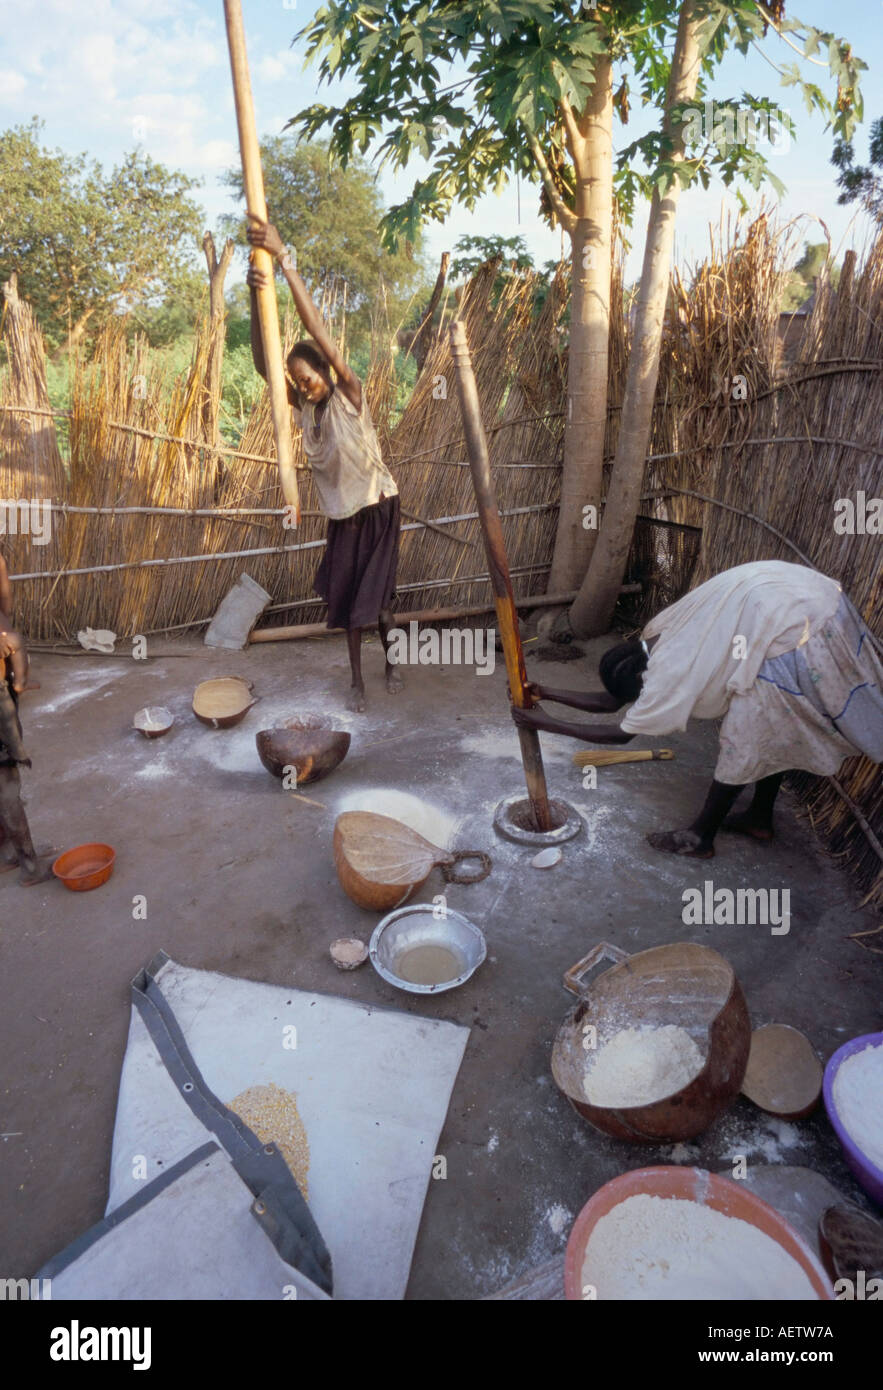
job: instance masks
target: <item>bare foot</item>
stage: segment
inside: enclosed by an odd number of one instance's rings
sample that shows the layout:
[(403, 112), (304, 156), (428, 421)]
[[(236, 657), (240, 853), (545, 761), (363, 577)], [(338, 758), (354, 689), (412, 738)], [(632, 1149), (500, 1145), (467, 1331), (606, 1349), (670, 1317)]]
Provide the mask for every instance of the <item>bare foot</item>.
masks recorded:
[[(22, 866), (19, 882), (21, 886), (29, 887), (49, 881), (53, 877), (52, 870), (52, 864), (54, 860), (54, 854), (34, 860), (27, 860)], [(28, 865), (32, 866), (29, 870)]]
[(387, 667), (386, 674), (386, 688), (388, 693), (392, 695), (400, 693), (404, 688), (404, 680), (397, 668), (393, 667)]
[(737, 813), (725, 819), (720, 829), (747, 835), (760, 842), (771, 842), (774, 837), (772, 827), (761, 825), (751, 819), (750, 814), (748, 811)]
[(711, 859), (715, 854), (713, 843), (704, 842), (698, 834), (690, 830), (680, 830), (668, 832), (655, 832), (646, 836), (648, 843), (655, 849), (665, 852), (704, 859)]
[(365, 711), (366, 707), (366, 702), (364, 685), (351, 687), (346, 698), (346, 708), (350, 711), (356, 713), (361, 713)]
[[(10, 846), (0, 858), (0, 874), (8, 872), (19, 867), (20, 863), (19, 857), (15, 850)], [(37, 848), (36, 852), (39, 859), (51, 856), (53, 862), (59, 853), (57, 848), (48, 845), (44, 845)]]

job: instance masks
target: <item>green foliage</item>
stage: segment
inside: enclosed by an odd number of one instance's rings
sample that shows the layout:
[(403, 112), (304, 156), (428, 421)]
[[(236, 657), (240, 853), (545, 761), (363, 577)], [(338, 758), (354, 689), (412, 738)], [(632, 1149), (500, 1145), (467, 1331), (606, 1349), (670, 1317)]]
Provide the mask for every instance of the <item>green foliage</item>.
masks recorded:
[[(250, 346), (251, 336), (250, 293), (248, 287), (243, 281), (228, 289), (225, 297), (227, 314), (225, 342), (227, 351), (244, 345)], [(283, 280), (277, 279), (275, 284), (278, 313), (280, 324), (284, 323), (286, 313), (293, 312), (292, 300), (287, 283)]]
[(223, 435), (232, 446), (239, 443), (251, 410), (263, 391), (265, 383), (254, 367), (249, 340), (236, 346), (230, 346), (229, 336), (223, 360), (220, 423)]
[[(382, 247), (378, 227), (385, 210), (373, 171), (356, 155), (345, 169), (330, 159), (327, 144), (318, 141), (298, 144), (291, 135), (265, 140), (261, 146), (266, 194), (272, 220), (296, 254), (298, 269), (315, 299), (337, 282), (332, 311), (341, 307), (345, 281), (348, 335), (353, 342), (365, 343), (370, 337), (372, 316), (384, 308), (393, 326), (405, 313), (412, 295), (422, 287), (428, 272), (420, 251), (420, 237), (416, 232), (411, 244), (391, 254)], [(243, 195), (241, 170), (229, 169), (223, 180), (241, 199)], [(228, 218), (227, 231), (244, 242), (245, 219)], [(283, 282), (284, 299), (289, 294)]]
[(505, 238), (500, 235), (485, 237), (464, 235), (459, 238), (454, 247), (454, 257), (451, 264), (451, 273), (453, 279), (468, 279), (487, 261), (498, 258), (502, 259), (501, 273), (511, 273), (513, 266), (516, 271), (533, 270), (533, 261), (523, 237), (519, 236)]
[[(413, 391), (418, 373), (417, 363), (410, 354), (394, 349), (391, 364), (395, 387), (392, 404), (387, 424), (390, 429), (394, 428), (401, 418), (404, 409)], [(366, 381), (372, 366), (372, 349), (369, 344), (365, 344), (348, 354), (350, 365), (362, 382)]]
[[(812, 243), (806, 242), (803, 253), (792, 268), (786, 280), (781, 303), (781, 311), (789, 313), (803, 305), (813, 294), (816, 281), (827, 265), (829, 250), (827, 243)], [(831, 266), (829, 270), (831, 282), (836, 288), (840, 278), (840, 267)]]
[[(673, 137), (662, 134), (667, 80), (681, 0), (611, 0), (593, 9), (568, 0), (332, 0), (319, 8), (297, 38), (306, 42), (308, 60), (318, 61), (320, 80), (343, 79), (356, 90), (339, 105), (316, 103), (300, 111), (289, 124), (306, 137), (329, 130), (332, 153), (344, 164), (376, 145), (380, 162), (401, 170), (415, 153), (430, 162), (429, 174), (415, 182), (409, 198), (388, 211), (382, 222), (384, 242), (394, 248), (403, 237), (413, 241), (425, 220), (444, 221), (455, 201), (471, 209), (486, 191), (499, 190), (516, 174), (540, 182), (534, 150), (544, 151), (561, 197), (571, 207), (572, 187), (566, 177), (567, 156), (562, 125), (565, 104), (580, 112), (594, 83), (594, 61), (603, 52), (632, 73), (642, 102), (659, 113), (656, 127), (621, 151), (616, 187), (623, 221), (631, 220), (635, 197), (665, 192), (673, 180), (708, 183), (715, 169), (728, 184), (740, 179), (756, 189), (764, 179), (783, 187), (755, 142), (737, 139), (725, 148), (711, 140), (684, 162), (676, 161)], [(864, 66), (844, 40), (751, 0), (698, 0), (703, 54), (699, 102), (727, 51), (761, 47), (773, 18), (777, 44), (789, 44), (808, 63), (821, 61), (837, 84), (833, 100), (793, 62), (777, 66), (783, 85), (797, 85), (808, 109), (822, 112), (837, 137), (847, 140), (862, 112), (859, 79)], [(614, 105), (623, 124), (629, 117), (629, 78), (623, 74)], [(741, 101), (757, 113), (772, 106), (768, 98), (745, 93)]]
[(879, 220), (883, 220), (883, 118), (879, 118), (871, 124), (869, 156), (870, 164), (865, 166), (856, 163), (852, 141), (839, 141), (835, 143), (831, 161), (840, 171), (837, 181), (840, 192), (837, 203), (844, 204), (860, 201), (865, 210)]
[[(501, 263), (491, 291), (491, 303), (496, 306), (507, 283), (511, 278), (536, 270), (527, 245), (521, 236), (505, 238), (500, 235), (486, 236), (461, 236), (454, 246), (455, 255), (452, 261), (452, 279), (467, 280), (490, 260), (501, 258)], [(545, 301), (552, 275), (557, 267), (555, 262), (548, 262), (536, 286), (533, 301), (533, 314), (537, 315)]]
[(390, 429), (394, 428), (401, 418), (408, 401), (412, 394), (416, 383), (418, 372), (418, 367), (414, 358), (409, 354), (397, 352), (393, 359), (396, 381), (396, 389), (392, 408), (390, 413), (389, 424)]
[(182, 272), (175, 289), (158, 305), (135, 306), (126, 325), (132, 337), (136, 332), (143, 333), (152, 346), (165, 347), (182, 338), (191, 338), (199, 321), (209, 311), (209, 286), (205, 271), (194, 270)]
[[(46, 379), (50, 408), (63, 413), (70, 409), (70, 367), (67, 353), (54, 358), (46, 358)], [(58, 415), (54, 421), (57, 441), (62, 458), (67, 462), (70, 457), (70, 446), (69, 441), (70, 429), (69, 420), (63, 415)]]
[(179, 292), (189, 285), (203, 223), (203, 213), (188, 195), (198, 182), (156, 163), (138, 149), (125, 156), (123, 162), (106, 175), (97, 162), (43, 148), (38, 141), (43, 124), (35, 118), (29, 125), (18, 126), (0, 134), (0, 185), (3, 189), (3, 210), (0, 222), (0, 280), (17, 271), (20, 291), (33, 305), (47, 340), (52, 348), (62, 344), (70, 331), (75, 340), (98, 329), (110, 314), (173, 304)]

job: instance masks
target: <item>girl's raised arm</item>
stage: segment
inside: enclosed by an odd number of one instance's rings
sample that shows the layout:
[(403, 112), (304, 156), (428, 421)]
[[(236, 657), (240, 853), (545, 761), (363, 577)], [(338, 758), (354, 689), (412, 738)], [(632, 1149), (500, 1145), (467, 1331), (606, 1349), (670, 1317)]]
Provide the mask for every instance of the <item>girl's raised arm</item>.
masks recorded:
[(362, 398), (361, 383), (349, 367), (338, 350), (301, 277), (293, 265), (276, 228), (270, 223), (253, 218), (253, 225), (248, 229), (247, 236), (251, 245), (263, 248), (280, 261), (287, 282), (291, 290), (298, 314), (308, 335), (313, 338), (334, 370), (341, 390), (357, 411), (361, 411)]

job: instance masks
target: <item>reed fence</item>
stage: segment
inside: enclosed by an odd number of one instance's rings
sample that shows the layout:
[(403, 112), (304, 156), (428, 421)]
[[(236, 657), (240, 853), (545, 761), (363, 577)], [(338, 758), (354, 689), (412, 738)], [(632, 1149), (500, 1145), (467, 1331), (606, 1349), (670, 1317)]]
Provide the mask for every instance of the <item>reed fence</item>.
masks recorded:
[[(12, 281), (6, 288), (2, 329), (7, 365), (0, 378), (0, 500), (47, 500), (55, 510), (48, 545), (24, 533), (0, 537), (13, 576), (17, 620), (32, 639), (71, 641), (82, 627), (110, 628), (123, 637), (204, 625), (243, 568), (274, 597), (262, 623), (316, 621), (324, 611), (311, 586), (325, 533), (311, 477), (296, 439), (304, 516), (299, 530), (290, 530), (278, 483), (267, 394), (255, 404), (236, 447), (221, 441), (207, 400), (217, 380), (219, 322), (208, 318), (196, 335), (191, 367), (169, 393), (142, 340), (128, 343), (122, 324), (108, 324), (88, 359), (73, 362), (69, 403), (58, 412), (50, 405), (40, 329)], [(760, 215), (749, 228), (713, 238), (709, 257), (688, 279), (672, 275), (643, 503), (625, 579), (642, 587), (621, 599), (620, 620), (633, 628), (714, 572), (752, 559), (785, 558), (813, 565), (840, 581), (880, 642), (883, 637), (883, 537), (834, 531), (836, 499), (883, 496), (883, 235), (860, 263), (848, 253), (837, 289), (823, 281), (795, 360), (782, 362), (777, 313), (790, 244)], [(385, 456), (399, 485), (404, 515), (399, 580), (409, 608), (484, 603), (490, 596), (463, 439), (446, 327), (455, 314), (466, 322), (517, 596), (544, 592), (550, 566), (559, 497), (565, 407), (567, 274), (561, 266), (538, 309), (539, 276), (509, 276), (499, 291), (496, 265), (488, 265), (456, 299), (445, 292), (440, 324), (400, 421), (392, 423), (395, 382), (390, 330), (379, 326), (365, 388)], [(883, 903), (883, 784), (878, 766), (854, 758), (838, 779), (795, 778), (816, 828), (852, 868), (874, 902)], [(614, 456), (629, 347), (629, 316), (621, 314), (612, 321), (606, 457)], [(60, 450), (55, 425), (63, 415), (67, 448)], [(623, 302), (618, 270), (613, 302)]]

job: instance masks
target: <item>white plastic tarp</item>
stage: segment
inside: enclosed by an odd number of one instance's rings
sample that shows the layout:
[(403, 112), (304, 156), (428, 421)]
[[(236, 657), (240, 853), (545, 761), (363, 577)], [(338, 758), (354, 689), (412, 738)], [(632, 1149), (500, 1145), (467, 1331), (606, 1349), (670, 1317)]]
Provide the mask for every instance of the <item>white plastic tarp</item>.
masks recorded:
[[(311, 1215), (332, 1258), (334, 1299), (402, 1299), (437, 1144), (469, 1033), (460, 1026), (319, 994), (251, 982), (183, 967), (161, 953), (133, 986), (133, 1008), (114, 1131), (109, 1199), (105, 1223), (143, 1204), (146, 1187), (172, 1172), (179, 1173), (171, 1192), (163, 1187), (161, 1204), (150, 1203), (154, 1221), (165, 1222), (178, 1193), (197, 1203), (206, 1232), (220, 1219), (229, 1229), (213, 1243), (207, 1236), (201, 1265), (212, 1266), (215, 1292), (207, 1293), (204, 1275), (194, 1273), (192, 1291), (178, 1271), (178, 1292), (150, 1293), (158, 1275), (145, 1273), (143, 1293), (116, 1293), (117, 1297), (280, 1298), (292, 1278), (272, 1247), (255, 1263), (235, 1231), (262, 1232), (254, 1213), (255, 1181), (248, 1187), (234, 1170), (223, 1184), (218, 1174), (240, 1143), (226, 1105), (248, 1088), (272, 1084), (294, 1095), (309, 1139), (309, 1210), (294, 1237), (309, 1246)], [(97, 1254), (91, 1254), (88, 1279), (82, 1253), (75, 1262), (58, 1257), (64, 1272), (54, 1274), (53, 1297), (113, 1297), (95, 1292)], [(317, 1274), (308, 1258), (299, 1261), (301, 1297), (322, 1297), (304, 1270)], [(206, 1154), (195, 1165), (193, 1156), (213, 1140), (223, 1155)], [(102, 1277), (113, 1285), (112, 1256), (103, 1257)], [(119, 1273), (119, 1287), (135, 1288), (139, 1280)], [(137, 1212), (123, 1223), (135, 1234)], [(264, 1215), (265, 1234), (272, 1234), (271, 1217)], [(133, 1255), (127, 1248), (124, 1260), (131, 1271)], [(154, 1244), (162, 1250), (166, 1238), (160, 1233)]]

